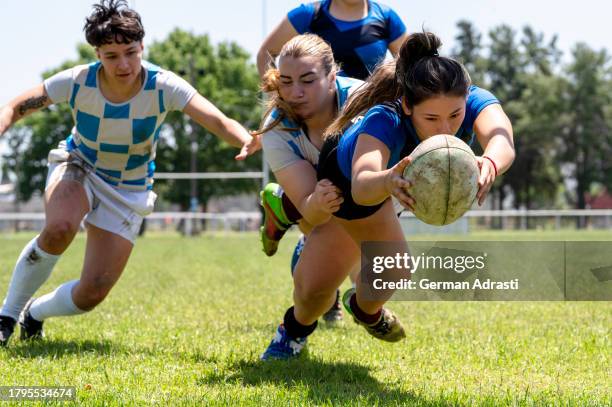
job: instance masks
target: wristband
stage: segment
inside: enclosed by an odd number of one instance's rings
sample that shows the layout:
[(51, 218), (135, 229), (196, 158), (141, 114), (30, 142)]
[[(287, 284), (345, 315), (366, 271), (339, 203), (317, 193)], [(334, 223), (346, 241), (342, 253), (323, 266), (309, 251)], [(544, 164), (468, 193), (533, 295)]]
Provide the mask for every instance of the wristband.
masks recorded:
[(481, 157), (490, 161), (494, 168), (496, 178), (498, 175), (498, 171), (497, 166), (493, 160), (489, 157), (484, 155)]

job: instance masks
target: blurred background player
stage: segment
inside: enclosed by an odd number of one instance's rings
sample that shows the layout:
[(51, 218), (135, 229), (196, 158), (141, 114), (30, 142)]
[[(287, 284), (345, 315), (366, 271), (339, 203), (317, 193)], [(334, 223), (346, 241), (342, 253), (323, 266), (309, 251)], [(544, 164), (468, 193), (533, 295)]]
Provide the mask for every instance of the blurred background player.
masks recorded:
[(287, 15), (272, 31), (264, 41), (257, 54), (257, 64), (260, 76), (263, 76), (274, 59), (278, 56), (283, 45), (297, 35), (307, 33), (317, 34), (331, 46), (336, 62), (340, 67), (339, 75), (365, 80), (379, 63), (384, 60), (389, 51), (395, 57), (407, 35), (405, 25), (394, 10), (376, 1), (360, 0), (324, 0), (303, 4), (290, 11)]

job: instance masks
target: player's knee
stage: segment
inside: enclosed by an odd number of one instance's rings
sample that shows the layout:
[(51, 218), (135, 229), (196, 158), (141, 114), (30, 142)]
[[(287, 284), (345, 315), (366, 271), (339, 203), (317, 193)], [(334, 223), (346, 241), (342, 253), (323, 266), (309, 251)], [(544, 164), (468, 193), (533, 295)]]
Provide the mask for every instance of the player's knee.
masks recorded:
[(93, 290), (85, 293), (81, 299), (80, 304), (79, 302), (78, 307), (84, 311), (91, 311), (105, 299), (108, 293), (106, 292)]
[(53, 221), (47, 224), (40, 236), (43, 246), (47, 247), (51, 247), (55, 249), (65, 248), (72, 240), (78, 229), (78, 225), (73, 225), (71, 222), (63, 220), (56, 220), (58, 221)]
[(82, 287), (79, 297), (79, 302), (78, 306), (85, 311), (91, 311), (98, 305), (104, 301), (111, 289), (112, 285), (102, 279), (86, 286)]
[(326, 302), (331, 296), (335, 296), (336, 291), (336, 287), (327, 287), (323, 285), (310, 282), (300, 282), (296, 281), (294, 285), (295, 294), (298, 300), (302, 302), (309, 303), (313, 303)]

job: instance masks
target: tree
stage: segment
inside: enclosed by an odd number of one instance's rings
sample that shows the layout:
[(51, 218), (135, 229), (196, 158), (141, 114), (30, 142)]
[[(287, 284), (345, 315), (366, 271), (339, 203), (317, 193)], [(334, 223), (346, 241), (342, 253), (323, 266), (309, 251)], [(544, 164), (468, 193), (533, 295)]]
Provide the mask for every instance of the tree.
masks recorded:
[(544, 206), (554, 201), (561, 178), (559, 169), (554, 165), (555, 149), (555, 141), (560, 131), (559, 122), (556, 118), (561, 108), (559, 100), (561, 86), (553, 68), (558, 64), (561, 54), (556, 47), (556, 36), (547, 43), (543, 35), (536, 33), (529, 25), (523, 28), (521, 37), (517, 39), (517, 33), (508, 26), (502, 25), (493, 29), (489, 34), (491, 42), (489, 56), (487, 60), (486, 78), (490, 81), (490, 89), (502, 102), (505, 110), (513, 124), (515, 147), (517, 157), (513, 165), (497, 184), (496, 190), (499, 195), (500, 209), (507, 188), (513, 192), (515, 208)]
[[(149, 49), (149, 61), (182, 75), (203, 95), (223, 111), (228, 116), (237, 120), (248, 128), (256, 128), (259, 121), (261, 112), (258, 103), (258, 87), (259, 79), (255, 66), (249, 62), (249, 54), (234, 43), (221, 43), (216, 48), (212, 46), (207, 35), (195, 35), (176, 28), (165, 41), (153, 43)], [(261, 168), (261, 154), (241, 162), (235, 161), (233, 157), (237, 154), (237, 150), (223, 142), (209, 132), (197, 125), (193, 125), (182, 113), (175, 112), (167, 115), (166, 124), (158, 147), (156, 163), (158, 171), (171, 172), (190, 172), (191, 142), (190, 135), (193, 130), (198, 144), (197, 160), (199, 172), (222, 171), (247, 171)], [(230, 181), (208, 180), (198, 185), (198, 199), (205, 207), (211, 196), (233, 194), (243, 191), (255, 191), (259, 184), (251, 180), (234, 180)], [(189, 209), (190, 190), (186, 181), (166, 180), (158, 180), (155, 187), (163, 189), (165, 198), (172, 202), (180, 204), (183, 210)]]
[(519, 99), (525, 85), (521, 80), (521, 74), (524, 60), (519, 47), (516, 42), (516, 33), (510, 26), (504, 25), (500, 25), (489, 32), (490, 42), (489, 53), (487, 61), (486, 74), (490, 89), (494, 92), (497, 97), (505, 103)]
[(457, 44), (452, 51), (452, 56), (463, 64), (470, 74), (473, 83), (484, 87), (484, 80), (486, 65), (486, 59), (481, 55), (482, 45), (482, 36), (473, 25), (470, 21), (460, 20), (457, 24), (459, 32), (455, 38)]
[(558, 142), (562, 127), (562, 122), (559, 118), (559, 113), (564, 110), (564, 103), (561, 97), (564, 81), (558, 77), (537, 73), (524, 77), (525, 88), (519, 100), (512, 103), (513, 123), (517, 156), (513, 165), (504, 178), (506, 184), (510, 186), (515, 196), (515, 206), (531, 209), (541, 207), (548, 207), (555, 201), (559, 188), (562, 184), (561, 172), (557, 164), (558, 152)]
[[(6, 169), (17, 177), (16, 191), (19, 201), (26, 202), (37, 192), (42, 193), (45, 187), (47, 156), (48, 152), (69, 135), (73, 126), (73, 121), (69, 106), (65, 104), (60, 105), (54, 105), (47, 109), (35, 113), (23, 120), (7, 133), (9, 152), (2, 157), (6, 162)], [(88, 63), (95, 59), (95, 53), (91, 47), (81, 43), (77, 48), (77, 59), (63, 62), (59, 67), (43, 72), (43, 80), (56, 73), (76, 65)]]
[(523, 37), (520, 42), (524, 53), (524, 71), (549, 76), (554, 75), (554, 67), (558, 65), (562, 55), (561, 51), (557, 48), (557, 37), (555, 34), (548, 43), (544, 43), (544, 35), (541, 33), (537, 33), (529, 26), (523, 27)]
[(563, 96), (566, 103), (565, 120), (560, 147), (561, 153), (560, 164), (569, 164), (572, 170), (572, 177), (576, 180), (575, 205), (576, 209), (584, 209), (586, 205), (586, 194), (597, 182), (612, 190), (612, 167), (609, 160), (612, 155), (612, 108), (612, 87), (610, 57), (605, 50), (596, 51), (581, 43), (576, 45), (572, 51), (573, 60), (566, 69), (567, 79), (565, 92)]

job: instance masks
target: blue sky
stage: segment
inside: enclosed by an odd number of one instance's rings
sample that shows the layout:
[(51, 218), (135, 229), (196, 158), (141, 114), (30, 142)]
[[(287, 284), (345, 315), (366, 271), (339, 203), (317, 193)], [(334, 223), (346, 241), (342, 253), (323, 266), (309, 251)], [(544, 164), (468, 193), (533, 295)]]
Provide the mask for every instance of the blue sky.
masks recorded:
[[(612, 15), (612, 2), (604, 0), (582, 0), (578, 2), (543, 0), (515, 0), (502, 2), (495, 0), (440, 0), (436, 1), (387, 0), (383, 2), (396, 10), (411, 31), (418, 31), (423, 25), (441, 36), (448, 51), (454, 43), (455, 23), (462, 18), (472, 21), (483, 33), (492, 27), (504, 22), (518, 29), (527, 23), (548, 36), (559, 34), (559, 46), (567, 53), (573, 44), (581, 40), (596, 48), (606, 48), (612, 51), (612, 30), (608, 17)], [(38, 83), (42, 72), (75, 55), (75, 44), (83, 40), (82, 27), (85, 16), (89, 14), (93, 0), (25, 0), (19, 1), (0, 0), (0, 106), (18, 93)], [(258, 48), (263, 37), (264, 19), (262, 4), (266, 3), (265, 29), (269, 30), (292, 8), (302, 3), (295, 0), (227, 0), (221, 1), (199, 0), (129, 0), (141, 14), (147, 33), (145, 44), (165, 38), (169, 31), (178, 26), (196, 33), (209, 33), (213, 41), (234, 40), (253, 54)]]

